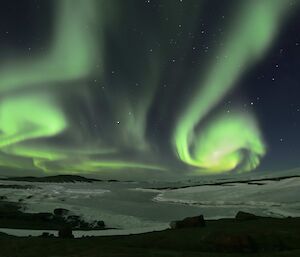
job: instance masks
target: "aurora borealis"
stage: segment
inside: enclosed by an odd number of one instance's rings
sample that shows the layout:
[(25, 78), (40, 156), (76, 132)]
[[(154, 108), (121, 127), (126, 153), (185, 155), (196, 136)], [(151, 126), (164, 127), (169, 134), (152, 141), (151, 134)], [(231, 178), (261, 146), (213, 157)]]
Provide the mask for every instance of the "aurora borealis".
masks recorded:
[[(260, 67), (272, 54), (288, 25), (293, 24), (293, 17), (297, 16), (298, 1), (288, 0), (220, 1), (180, 0), (151, 0), (147, 1), (131, 0), (68, 0), (42, 1), (26, 0), (21, 4), (17, 1), (4, 1), (3, 6), (2, 27), (0, 73), (0, 163), (2, 173), (35, 174), (78, 173), (110, 176), (115, 173), (119, 176), (196, 175), (230, 172), (245, 172), (257, 169), (264, 158), (275, 146), (275, 139), (268, 140), (270, 131), (262, 128), (260, 117), (267, 108), (254, 106), (261, 99), (260, 95), (270, 94), (265, 106), (275, 105), (271, 90), (266, 87), (274, 81), (273, 76), (262, 89), (248, 90), (252, 75), (260, 78)], [(296, 110), (300, 105), (293, 103)]]

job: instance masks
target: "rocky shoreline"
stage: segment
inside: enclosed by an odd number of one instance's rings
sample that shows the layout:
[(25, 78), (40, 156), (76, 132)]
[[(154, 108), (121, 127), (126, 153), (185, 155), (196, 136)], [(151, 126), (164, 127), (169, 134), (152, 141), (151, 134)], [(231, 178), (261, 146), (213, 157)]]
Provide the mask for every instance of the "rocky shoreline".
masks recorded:
[(98, 230), (107, 229), (103, 220), (95, 220), (91, 222), (86, 222), (79, 216), (66, 209), (60, 208), (53, 209), (53, 213), (46, 212), (34, 213), (28, 213), (24, 212), (24, 206), (20, 203), (16, 203), (4, 201), (0, 201), (0, 227), (3, 228), (29, 229), (48, 230), (58, 230), (63, 228), (68, 227), (73, 230)]

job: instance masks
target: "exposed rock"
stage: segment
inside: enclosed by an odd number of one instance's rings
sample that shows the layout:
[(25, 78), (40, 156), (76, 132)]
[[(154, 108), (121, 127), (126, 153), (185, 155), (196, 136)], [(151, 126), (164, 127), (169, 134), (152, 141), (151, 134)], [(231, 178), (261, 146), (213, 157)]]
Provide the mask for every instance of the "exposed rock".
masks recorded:
[(0, 226), (5, 227), (9, 226), (10, 228), (37, 229), (48, 230), (53, 229), (57, 230), (62, 227), (68, 226), (72, 229), (82, 229), (86, 230), (95, 229), (104, 229), (106, 224), (101, 220), (96, 220), (89, 222), (83, 220), (81, 216), (73, 215), (69, 215), (73, 213), (67, 209), (59, 208), (55, 209), (52, 213), (34, 213), (24, 212), (23, 205), (17, 203), (13, 203), (4, 201), (0, 201)]
[(80, 216), (75, 215), (71, 215), (65, 218), (66, 223), (70, 225), (73, 228), (77, 228), (94, 229), (104, 229), (105, 227), (105, 225), (104, 221), (100, 220), (98, 221), (96, 220), (90, 223), (87, 222), (83, 220)]
[(105, 225), (104, 221), (100, 220), (101, 221), (97, 221), (96, 226), (98, 228), (104, 228), (105, 226)]
[(240, 211), (236, 214), (235, 219), (238, 220), (254, 220), (259, 218), (260, 217), (253, 214), (241, 211)]
[(44, 238), (54, 238), (55, 237), (54, 234), (50, 234), (49, 232), (43, 232), (42, 235), (38, 236)]
[(205, 221), (203, 215), (199, 215), (201, 216), (189, 217), (188, 217), (182, 220), (178, 221), (173, 221), (170, 223), (170, 227), (173, 229), (185, 228), (200, 227), (204, 227), (205, 225)]
[(60, 238), (74, 238), (74, 236), (72, 232), (72, 228), (69, 226), (65, 226), (61, 228), (58, 232), (59, 239)]
[(85, 222), (80, 216), (75, 215), (71, 215), (67, 217), (66, 220), (67, 223), (74, 228), (89, 228), (89, 223)]
[(104, 221), (100, 220), (95, 220), (89, 224), (89, 227), (93, 229), (103, 229), (105, 228), (105, 224)]
[(81, 220), (80, 216), (75, 215), (71, 215), (66, 218), (66, 222), (72, 226), (73, 227), (80, 227), (81, 221)]
[(60, 216), (65, 216), (69, 214), (71, 212), (69, 210), (62, 208), (57, 208), (55, 209), (54, 209), (53, 213), (55, 214), (53, 215)]

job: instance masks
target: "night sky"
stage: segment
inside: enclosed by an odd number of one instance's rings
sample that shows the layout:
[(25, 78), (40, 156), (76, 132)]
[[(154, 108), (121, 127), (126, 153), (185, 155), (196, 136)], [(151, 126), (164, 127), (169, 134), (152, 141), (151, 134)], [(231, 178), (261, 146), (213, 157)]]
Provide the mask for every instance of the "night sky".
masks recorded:
[(86, 174), (95, 176), (129, 178), (177, 177), (183, 178), (189, 175), (225, 174), (252, 172), (278, 171), (298, 168), (300, 164), (300, 17), (299, 12), (300, 0), (146, 0), (2, 0), (0, 11), (0, 170), (3, 175)]

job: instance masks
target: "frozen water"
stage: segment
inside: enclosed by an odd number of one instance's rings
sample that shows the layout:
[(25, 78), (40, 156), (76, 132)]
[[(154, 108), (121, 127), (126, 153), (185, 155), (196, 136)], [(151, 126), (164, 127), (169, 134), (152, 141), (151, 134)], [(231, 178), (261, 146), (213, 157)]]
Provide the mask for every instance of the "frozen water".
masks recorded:
[(300, 216), (300, 178), (291, 178), (278, 181), (269, 180), (256, 183), (233, 183), (222, 185), (214, 185), (198, 186), (169, 190), (148, 189), (155, 187), (155, 183), (106, 182), (84, 183), (65, 183), (55, 184), (1, 181), (0, 184), (34, 185), (34, 188), (22, 189), (0, 188), (0, 196), (6, 196), (8, 201), (21, 202), (25, 204), (25, 212), (51, 212), (56, 208), (65, 208), (71, 211), (76, 215), (81, 215), (86, 221), (103, 220), (107, 226), (116, 229), (100, 233), (122, 233), (154, 230), (158, 228), (166, 228), (171, 220), (177, 220), (185, 217), (203, 214), (206, 219), (214, 219), (224, 217), (234, 217), (237, 212), (241, 210), (263, 215), (279, 217), (294, 216)]

